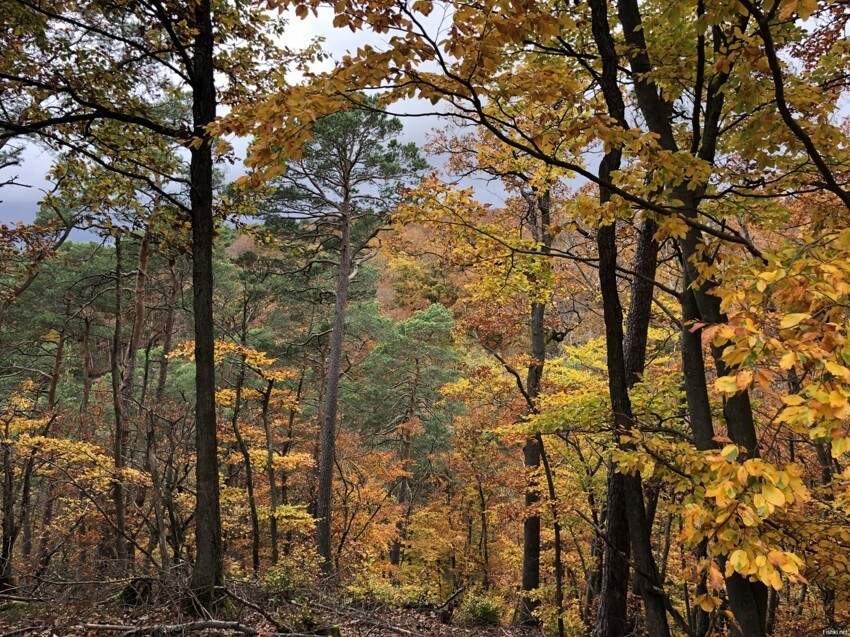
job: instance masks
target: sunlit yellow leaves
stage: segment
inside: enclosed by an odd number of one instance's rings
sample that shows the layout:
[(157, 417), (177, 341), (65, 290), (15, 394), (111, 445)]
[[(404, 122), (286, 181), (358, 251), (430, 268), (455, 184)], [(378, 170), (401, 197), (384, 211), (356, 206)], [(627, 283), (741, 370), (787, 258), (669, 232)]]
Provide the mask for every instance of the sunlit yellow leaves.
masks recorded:
[(850, 449), (850, 438), (843, 436), (834, 438), (831, 441), (831, 454), (833, 458), (838, 458)]
[(733, 445), (729, 444), (721, 450), (720, 454), (726, 461), (731, 462), (735, 461), (739, 454), (739, 449), (737, 445)]
[(698, 452), (686, 444), (645, 437), (636, 432), (631, 435), (638, 450), (615, 454), (621, 470), (632, 472), (640, 471), (650, 463), (657, 473), (674, 484), (674, 491), (682, 495), (682, 504), (672, 508), (683, 516), (682, 540), (694, 546), (708, 539), (709, 556), (725, 556), (727, 576), (735, 572), (777, 588), (782, 587), (782, 576), (801, 582), (800, 567), (803, 561), (794, 553), (781, 546), (781, 535), (771, 530), (780, 520), (792, 515), (795, 507), (810, 497), (801, 477), (803, 471), (796, 465), (777, 466), (762, 459), (742, 456), (738, 445), (728, 444), (717, 452)]
[(689, 228), (686, 222), (681, 217), (672, 215), (664, 218), (657, 233), (658, 240), (662, 240), (667, 237), (677, 238), (679, 239), (683, 238), (687, 235)]
[(714, 383), (715, 389), (719, 392), (726, 394), (734, 394), (741, 390), (739, 386), (737, 376), (724, 376), (716, 379)]
[(761, 489), (761, 493), (766, 501), (775, 507), (784, 505), (786, 501), (785, 495), (776, 487), (768, 484), (764, 484)]
[(709, 613), (721, 607), (722, 603), (722, 598), (706, 593), (698, 596), (693, 600), (695, 605), (699, 606), (703, 610)]
[(827, 371), (835, 376), (839, 377), (850, 384), (850, 369), (843, 365), (827, 360), (824, 364)]
[(797, 355), (793, 352), (789, 351), (783, 355), (780, 359), (779, 364), (780, 368), (784, 370), (788, 370), (793, 368), (797, 361)]

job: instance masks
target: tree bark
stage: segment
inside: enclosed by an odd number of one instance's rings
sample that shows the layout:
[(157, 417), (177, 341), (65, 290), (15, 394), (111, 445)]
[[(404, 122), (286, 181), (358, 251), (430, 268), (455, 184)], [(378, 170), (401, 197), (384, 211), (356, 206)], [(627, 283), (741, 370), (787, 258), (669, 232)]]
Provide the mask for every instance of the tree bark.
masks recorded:
[(14, 511), (14, 484), (13, 445), (8, 441), (9, 431), (7, 422), (5, 434), (6, 442), (2, 443), (3, 456), (2, 525), (0, 529), (0, 593), (14, 588), (12, 565), (12, 552), (17, 533)]
[(166, 317), (164, 328), (162, 350), (153, 405), (149, 414), (146, 446), (147, 462), (152, 482), (152, 500), (158, 533), (158, 545), (160, 556), (162, 574), (166, 581), (170, 578), (171, 556), (168, 550), (167, 531), (163, 506), (162, 489), (162, 481), (156, 449), (156, 420), (164, 400), (168, 368), (168, 356), (171, 350), (174, 327), (174, 318), (177, 299), (180, 291), (178, 281), (174, 272), (175, 260), (173, 256), (169, 261), (169, 268), (172, 274), (172, 288), (167, 300)]
[(216, 429), (213, 300), (213, 263), (212, 258), (214, 231), (213, 208), (213, 170), (211, 140), (205, 128), (216, 118), (216, 100), (213, 58), (214, 41), (210, 0), (197, 0), (194, 13), (193, 73), (192, 77), (194, 133), (202, 142), (191, 149), (190, 176), (190, 198), (192, 222), (193, 298), (195, 345), (196, 423), (196, 486), (197, 494), (195, 516), (196, 540), (196, 558), (192, 574), (191, 587), (193, 596), (192, 607), (210, 608), (215, 598), (215, 588), (222, 583), (223, 572), (218, 459), (218, 442)]
[[(409, 476), (405, 475), (400, 480), (398, 499), (399, 504), (406, 505), (404, 516), (397, 524), (397, 531), (398, 535), (393, 542), (390, 555), (390, 561), (392, 565), (397, 566), (401, 564), (401, 547), (407, 520), (412, 512), (412, 500)], [(420, 373), (420, 365), (418, 357), (415, 361), (415, 375), (408, 403), (408, 426), (403, 427), (401, 434), (402, 442), (402, 459), (405, 472), (409, 471), (412, 454), (412, 433), (409, 427), (416, 415), (417, 395)]]
[[(245, 354), (241, 358), (239, 371), (235, 389), (235, 399), (232, 418), (231, 422), (237, 445), (242, 455), (245, 466), (246, 487), (247, 491), (251, 524), (252, 550), (252, 567), (255, 577), (259, 572), (260, 565), (259, 558), (259, 547), (260, 541), (259, 522), (254, 491), (253, 471), (250, 454), (241, 432), (238, 422), (242, 404), (242, 395), (245, 378)], [(245, 332), (243, 331), (242, 345), (245, 346), (244, 336)], [(243, 330), (247, 327), (243, 319)]]
[[(619, 475), (612, 463), (609, 467), (608, 486), (608, 515), (606, 521), (606, 542), (596, 637), (613, 637), (627, 633), (627, 599), (630, 550), (636, 562), (648, 624), (653, 635), (669, 635), (664, 600), (659, 597), (660, 582), (651, 549), (651, 528), (647, 520), (640, 477)], [(658, 248), (654, 237), (655, 223), (645, 219), (641, 225), (635, 259), (635, 274), (632, 283), (627, 335), (623, 336), (622, 313), (616, 279), (616, 224), (600, 228), (597, 237), (600, 260), (599, 271), (605, 318), (610, 396), (614, 412), (615, 436), (619, 436), (633, 425), (628, 390), (638, 380), (644, 369)], [(619, 59), (610, 30), (606, 0), (592, 0), (590, 4), (593, 34), (602, 62), (600, 83), (609, 113), (623, 129), (628, 128), (624, 101), (617, 80)], [(598, 173), (602, 181), (609, 182), (612, 174), (620, 166), (621, 150), (616, 148), (605, 154)], [(600, 204), (610, 201), (611, 193), (605, 188), (600, 188)]]
[[(539, 486), (536, 480), (531, 480), (526, 489), (525, 498), (526, 514), (523, 527), (523, 562), (521, 587), (523, 594), (520, 610), (520, 621), (524, 624), (536, 623), (534, 611), (540, 604), (528, 594), (540, 587), (540, 516), (536, 508), (539, 501)], [(546, 354), (545, 303), (536, 302), (531, 304), (530, 319), (530, 347), (531, 361), (527, 371), (526, 388), (531, 412), (535, 409), (534, 403), (540, 392)], [(541, 252), (548, 255), (553, 239), (550, 228), (550, 193), (547, 191), (538, 196), (533, 194), (527, 198), (532, 235), (541, 245)], [(523, 448), (524, 467), (528, 473), (538, 473), (541, 463), (541, 450), (538, 437), (532, 436), (527, 439)]]
[(323, 394), (323, 412), (322, 417), (316, 515), (317, 519), (317, 551), (321, 560), (323, 573), (327, 576), (331, 576), (333, 571), (331, 534), (332, 496), (332, 486), (335, 461), (335, 446), (338, 403), (338, 394), (344, 336), (345, 316), (351, 267), (350, 208), (346, 191), (340, 214), (340, 243), (339, 266), (333, 321), (333, 325), (329, 348), (325, 390)]
[(122, 472), (124, 467), (127, 436), (127, 430), (124, 422), (123, 403), (121, 396), (121, 374), (120, 363), (122, 320), (122, 244), (120, 236), (115, 236), (115, 286), (114, 327), (111, 357), (111, 367), (113, 402), (114, 411), (113, 456), (115, 475), (113, 479), (113, 503), (115, 515), (114, 544), (115, 557), (119, 562), (122, 569), (127, 567), (128, 549), (127, 551), (125, 516), (125, 496)]
[(276, 565), (279, 559), (278, 533), (276, 515), (278, 497), (274, 463), (274, 440), (269, 412), (271, 397), (275, 381), (269, 379), (266, 390), (263, 394), (262, 407), (262, 420), (266, 441), (267, 463), (267, 474), (270, 492), (270, 526), (271, 560), (272, 565)]

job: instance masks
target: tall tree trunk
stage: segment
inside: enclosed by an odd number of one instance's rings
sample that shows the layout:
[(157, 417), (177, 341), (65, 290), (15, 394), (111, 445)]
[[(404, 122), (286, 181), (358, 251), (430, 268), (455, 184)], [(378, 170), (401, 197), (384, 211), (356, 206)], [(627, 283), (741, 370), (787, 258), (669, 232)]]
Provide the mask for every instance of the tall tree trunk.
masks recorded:
[[(611, 224), (598, 229), (600, 287), (602, 292), (606, 331), (606, 341), (609, 390), (614, 418), (615, 436), (625, 434), (633, 427), (633, 423), (623, 348), (622, 314), (616, 282), (616, 258), (615, 225)], [(626, 513), (633, 559), (641, 580), (641, 593), (643, 600), (650, 637), (666, 637), (670, 635), (664, 599), (650, 541), (650, 530), (648, 526), (640, 476), (623, 475)], [(619, 152), (615, 150), (605, 156), (600, 173), (607, 182), (610, 177), (613, 167), (619, 164)], [(604, 188), (601, 198), (607, 199), (611, 194)]]
[(489, 537), (488, 520), (487, 501), (482, 482), (476, 475), (477, 490), (479, 498), (480, 509), (479, 513), (481, 528), (481, 537), (479, 545), (479, 549), (482, 561), (482, 567), (483, 571), (482, 580), (482, 586), (486, 591), (491, 587), (490, 575), (489, 552)]
[(3, 463), (2, 510), (2, 526), (0, 526), (0, 593), (14, 588), (12, 561), (12, 553), (17, 531), (15, 523), (14, 504), (14, 483), (13, 446), (9, 438), (9, 426), (6, 422), (4, 436), (6, 440), (2, 443)]
[[(252, 550), (252, 567), (255, 577), (259, 572), (259, 547), (260, 541), (259, 522), (254, 491), (253, 469), (249, 450), (239, 427), (239, 417), (242, 405), (242, 396), (245, 379), (246, 359), (244, 353), (241, 358), (238, 376), (236, 383), (233, 413), (231, 423), (238, 447), (242, 456), (245, 467), (245, 474), (251, 524)], [(242, 344), (245, 348), (245, 331), (242, 335)], [(243, 317), (243, 331), (246, 326)]]
[(348, 196), (346, 192), (341, 212), (340, 227), (341, 234), (340, 239), (339, 269), (336, 292), (332, 333), (330, 340), (325, 388), (323, 398), (323, 411), (321, 425), (321, 436), (316, 515), (317, 519), (317, 551), (321, 559), (323, 573), (327, 576), (331, 575), (333, 570), (331, 537), (332, 493), (332, 485), (335, 460), (335, 447), (339, 383), (344, 335), (345, 319), (351, 265), (350, 210)]
[(92, 381), (90, 342), (91, 320), (89, 317), (84, 317), (84, 323), (81, 348), (83, 384), (83, 393), (80, 408), (80, 420), (87, 419), (88, 415)]
[[(636, 77), (634, 88), (638, 104), (650, 130), (659, 136), (659, 145), (666, 151), (675, 152), (679, 150), (668, 116), (672, 106), (663, 99), (652, 78), (652, 70), (638, 0), (618, 0), (618, 12), (627, 44), (630, 67)], [(767, 587), (759, 582), (751, 582), (736, 573), (726, 580), (730, 604), (741, 634), (750, 637), (764, 637), (766, 633)], [(757, 455), (757, 439), (748, 392), (744, 391), (724, 401), (724, 415), (729, 437), (737, 444), (744, 447), (750, 455)], [(703, 161), (712, 162), (715, 154), (719, 120), (723, 102), (723, 86), (729, 73), (722, 73), (715, 76), (707, 90), (704, 127), (699, 148), (694, 150)], [(707, 280), (703, 285), (694, 289), (694, 297), (702, 320), (711, 323), (722, 322), (724, 318), (720, 310), (719, 299), (708, 292), (715, 283)], [(691, 281), (699, 280), (696, 263), (697, 247), (701, 240), (700, 232), (691, 226), (685, 238), (678, 240), (687, 277)], [(682, 202), (681, 214), (689, 219), (695, 217), (703, 185), (697, 184), (696, 191), (684, 183), (671, 188), (671, 198)], [(719, 376), (729, 371), (720, 357), (721, 351), (716, 348), (711, 348)], [(693, 130), (694, 137), (701, 131)]]
[(64, 329), (58, 333), (56, 352), (54, 359), (54, 364), (51, 371), (50, 382), (48, 393), (48, 409), (52, 411), (56, 408), (56, 398), (63, 358), (66, 335)]
[(216, 427), (213, 301), (213, 240), (214, 236), (212, 140), (205, 129), (216, 118), (216, 100), (213, 58), (214, 39), (212, 21), (211, 0), (197, 0), (195, 5), (192, 73), (194, 135), (203, 142), (191, 148), (190, 177), (190, 198), (192, 222), (193, 295), (195, 349), (196, 419), (196, 558), (192, 574), (191, 587), (193, 598), (191, 606), (209, 608), (215, 599), (215, 588), (222, 583), (223, 572), (218, 459), (218, 443)]
[[(654, 589), (660, 584), (651, 548), (651, 529), (647, 520), (640, 477), (620, 475), (611, 464), (609, 468), (605, 555), (598, 621), (595, 633), (596, 637), (613, 637), (627, 633), (628, 559), (631, 551), (640, 572), (641, 591), (651, 635), (669, 635), (664, 601)], [(616, 281), (616, 224), (599, 229), (597, 236), (600, 284), (603, 298), (610, 393), (617, 437), (633, 425), (628, 390), (639, 378), (645, 366), (647, 336), (650, 317), (658, 249), (654, 236), (656, 228), (652, 221), (646, 219), (641, 226), (635, 260), (635, 276), (632, 283), (628, 329), (624, 338), (622, 324), (622, 313)], [(592, 30), (602, 63), (600, 84), (610, 116), (624, 129), (628, 128), (624, 101), (618, 83), (618, 56), (610, 30), (606, 0), (592, 0), (590, 4), (592, 17)], [(599, 178), (607, 183), (620, 164), (622, 152), (617, 148), (607, 153), (600, 164)], [(609, 202), (612, 194), (606, 187), (600, 187), (600, 204)]]
[(140, 244), (134, 293), (134, 312), (131, 333), (124, 358), (124, 365), (121, 388), (122, 414), (125, 419), (129, 417), (133, 406), (135, 375), (137, 363), (137, 353), (141, 343), (141, 339), (145, 323), (145, 293), (147, 274), (147, 270), (150, 252), (150, 233), (146, 231)]
[[(35, 456), (31, 455), (24, 471), (21, 502), (22, 555), (26, 560), (32, 555), (33, 542), (33, 528), (32, 511), (33, 507), (31, 495), (33, 471), (34, 471)], [(57, 405), (56, 395), (62, 366), (66, 335), (64, 329), (59, 332), (55, 357), (51, 373), (48, 395), (48, 408), (52, 413)]]
[[(130, 338), (126, 346), (123, 358), (123, 366), (120, 391), (120, 416), (124, 439), (122, 444), (124, 453), (127, 454), (127, 442), (129, 438), (129, 423), (134, 410), (134, 391), (137, 361), (137, 353), (141, 345), (141, 340), (145, 322), (145, 291), (148, 263), (150, 252), (150, 234), (146, 231), (139, 246), (139, 250), (133, 300), (134, 308)], [(125, 542), (126, 559), (128, 567), (132, 569), (134, 558), (134, 551), (131, 543)], [(129, 455), (132, 462), (132, 449)], [(130, 496), (125, 493), (124, 499)]]
[[(401, 548), (405, 527), (412, 510), (412, 502), (409, 476), (405, 475), (400, 480), (398, 498), (399, 504), (406, 505), (403, 519), (397, 523), (397, 536), (392, 545), (390, 557), (391, 564), (397, 566), (401, 563)], [(410, 429), (410, 424), (416, 416), (417, 397), (420, 373), (420, 363), (418, 358), (415, 358), (415, 375), (408, 403), (408, 425), (403, 428), (401, 436), (402, 440), (402, 459), (405, 472), (409, 472), (412, 453), (412, 433)]]
[(179, 285), (175, 272), (175, 260), (172, 256), (169, 260), (169, 269), (172, 274), (172, 287), (167, 301), (166, 316), (163, 336), (162, 353), (154, 398), (154, 404), (149, 412), (146, 446), (147, 462), (152, 482), (152, 500), (158, 533), (158, 543), (161, 572), (166, 581), (170, 578), (171, 556), (168, 549), (167, 530), (163, 506), (162, 485), (156, 442), (156, 421), (159, 415), (159, 411), (164, 401), (168, 367), (168, 357), (171, 350), (174, 327), (174, 318), (176, 305), (180, 290)]
[[(520, 622), (526, 624), (535, 623), (534, 610), (540, 605), (531, 593), (540, 587), (540, 516), (537, 507), (539, 500), (539, 485), (533, 480), (526, 486), (525, 499), (526, 512), (523, 527), (523, 558), (521, 587), (523, 595), (520, 607)], [(535, 409), (535, 402), (540, 392), (546, 354), (545, 303), (537, 302), (531, 304), (530, 319), (530, 347), (531, 361), (527, 370), (526, 388), (531, 412)], [(541, 245), (541, 251), (544, 255), (549, 253), (553, 239), (550, 230), (550, 194), (548, 190), (539, 196), (533, 193), (527, 197), (532, 235)], [(538, 473), (541, 462), (541, 452), (539, 439), (531, 435), (525, 442), (523, 449), (524, 466), (528, 473)]]
[(553, 473), (545, 448), (543, 438), (539, 433), (537, 436), (547, 484), (551, 512), (553, 516), (554, 548), (555, 592), (555, 607), (557, 614), (557, 628), (559, 637), (565, 637), (565, 626), (563, 618), (564, 610), (564, 600), (563, 585), (564, 567), (562, 559), (561, 532), (561, 526), (558, 516), (557, 501)]
[(121, 396), (121, 374), (120, 363), (122, 320), (122, 244), (120, 236), (115, 236), (115, 283), (114, 328), (111, 355), (111, 368), (114, 420), (113, 458), (115, 471), (113, 487), (113, 503), (115, 514), (114, 545), (115, 556), (122, 569), (126, 568), (128, 555), (126, 536), (125, 511), (125, 493), (122, 472), (124, 468), (127, 431), (124, 420), (123, 403)]
[(270, 494), (270, 519), (271, 564), (276, 565), (279, 559), (278, 532), (276, 514), (278, 498), (274, 464), (274, 440), (269, 412), (271, 397), (275, 381), (269, 379), (266, 390), (263, 394), (262, 407), (262, 420), (266, 441), (267, 463), (267, 472)]

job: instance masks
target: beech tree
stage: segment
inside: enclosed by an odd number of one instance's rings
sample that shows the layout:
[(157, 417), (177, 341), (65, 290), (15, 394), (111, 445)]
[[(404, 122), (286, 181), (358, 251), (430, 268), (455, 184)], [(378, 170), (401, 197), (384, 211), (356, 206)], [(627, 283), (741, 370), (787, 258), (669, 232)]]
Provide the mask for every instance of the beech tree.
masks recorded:
[[(200, 604), (208, 606), (222, 577), (217, 448), (215, 426), (212, 294), (212, 249), (214, 232), (213, 175), (213, 131), (220, 94), (214, 78), (217, 67), (234, 80), (225, 93), (235, 101), (242, 90), (260, 80), (248, 50), (263, 42), (270, 57), (282, 53), (267, 37), (276, 30), (261, 18), (262, 6), (218, 5), (205, 1), (192, 5), (154, 1), (140, 4), (90, 2), (69, 7), (62, 4), (15, 2), (6, 3), (11, 21), (4, 33), (4, 59), (0, 76), (0, 94), (25, 104), (21, 110), (5, 112), (0, 125), (4, 140), (21, 135), (36, 135), (45, 142), (69, 149), (127, 177), (140, 180), (177, 205), (190, 221), (192, 237), (193, 297), (196, 338), (196, 417), (198, 494), (196, 520), (198, 548), (193, 576), (193, 591)], [(191, 159), (188, 179), (172, 174), (149, 176), (144, 155), (151, 135), (187, 149)], [(192, 115), (174, 120), (172, 113), (150, 99), (174, 94), (187, 93)], [(116, 138), (94, 134), (91, 125), (104, 120), (114, 121), (139, 134)], [(188, 183), (189, 203), (178, 200), (167, 186), (175, 180)], [(129, 161), (130, 167), (111, 159), (116, 156)], [(214, 22), (224, 27), (214, 32)]]

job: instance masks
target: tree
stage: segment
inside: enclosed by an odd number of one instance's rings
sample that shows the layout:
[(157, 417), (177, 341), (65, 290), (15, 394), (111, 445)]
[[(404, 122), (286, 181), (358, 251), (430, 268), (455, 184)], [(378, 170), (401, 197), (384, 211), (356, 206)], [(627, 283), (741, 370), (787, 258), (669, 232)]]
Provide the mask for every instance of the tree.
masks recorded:
[[(404, 506), (403, 518), (397, 523), (398, 533), (390, 553), (391, 564), (398, 566), (402, 560), (402, 547), (408, 522), (420, 491), (424, 459), (445, 448), (452, 411), (441, 399), (439, 391), (442, 386), (456, 379), (454, 368), (458, 362), (454, 351), (452, 335), (453, 322), (451, 314), (443, 305), (435, 304), (395, 324), (383, 340), (375, 347), (358, 367), (352, 380), (341, 387), (341, 402), (351, 407), (353, 414), (345, 418), (345, 425), (361, 430), (366, 438), (378, 441), (379, 446), (385, 446), (384, 440), (391, 440), (398, 445), (398, 453), (405, 473), (394, 487), (399, 504)], [(359, 405), (370, 405), (369, 411), (361, 415)], [(386, 383), (387, 378), (393, 378), (393, 383)]]
[[(73, 151), (129, 177), (147, 182), (189, 216), (192, 236), (193, 296), (196, 353), (197, 553), (192, 579), (193, 601), (209, 607), (222, 576), (221, 535), (218, 488), (218, 452), (215, 419), (212, 246), (214, 235), (213, 188), (213, 130), (220, 93), (215, 84), (216, 49), (228, 47), (226, 77), (241, 79), (231, 83), (228, 98), (237, 99), (241, 88), (255, 87), (260, 75), (254, 74), (250, 57), (243, 56), (246, 38), (252, 40), (250, 47), (265, 41), (268, 53), (279, 51), (267, 38), (260, 7), (222, 4), (214, 9), (208, 0), (191, 5), (156, 1), (141, 3), (105, 3), (94, 0), (81, 5), (10, 3), (10, 16), (16, 28), (4, 30), (4, 56), (0, 92), (28, 102), (24, 118), (5, 113), (0, 123), (3, 139), (28, 134)], [(189, 149), (189, 204), (178, 201), (169, 191), (166, 183), (156, 183), (144, 174), (145, 135), (165, 138), (168, 142)], [(192, 116), (173, 122), (168, 112), (148, 97), (185, 93), (189, 95)], [(91, 123), (110, 120), (143, 134), (118, 138), (92, 135)], [(116, 154), (142, 170), (110, 162)], [(214, 31), (214, 23), (227, 26)], [(125, 60), (124, 51), (134, 52)]]
[(322, 397), (321, 448), (316, 512), (317, 518), (317, 548), (327, 573), (332, 570), (331, 525), (331, 504), (338, 403), (339, 381), (342, 369), (345, 316), (350, 281), (357, 276), (359, 266), (369, 255), (367, 251), (380, 230), (384, 227), (395, 204), (401, 200), (404, 186), (414, 180), (425, 166), (413, 144), (401, 144), (396, 139), (402, 130), (400, 121), (375, 110), (373, 101), (363, 107), (328, 115), (318, 120), (313, 129), (313, 138), (301, 150), (300, 157), (288, 162), (285, 174), (276, 181), (275, 213), (296, 220), (295, 240), (303, 244), (311, 255), (306, 268), (325, 261), (337, 269), (335, 300), (326, 374)]

